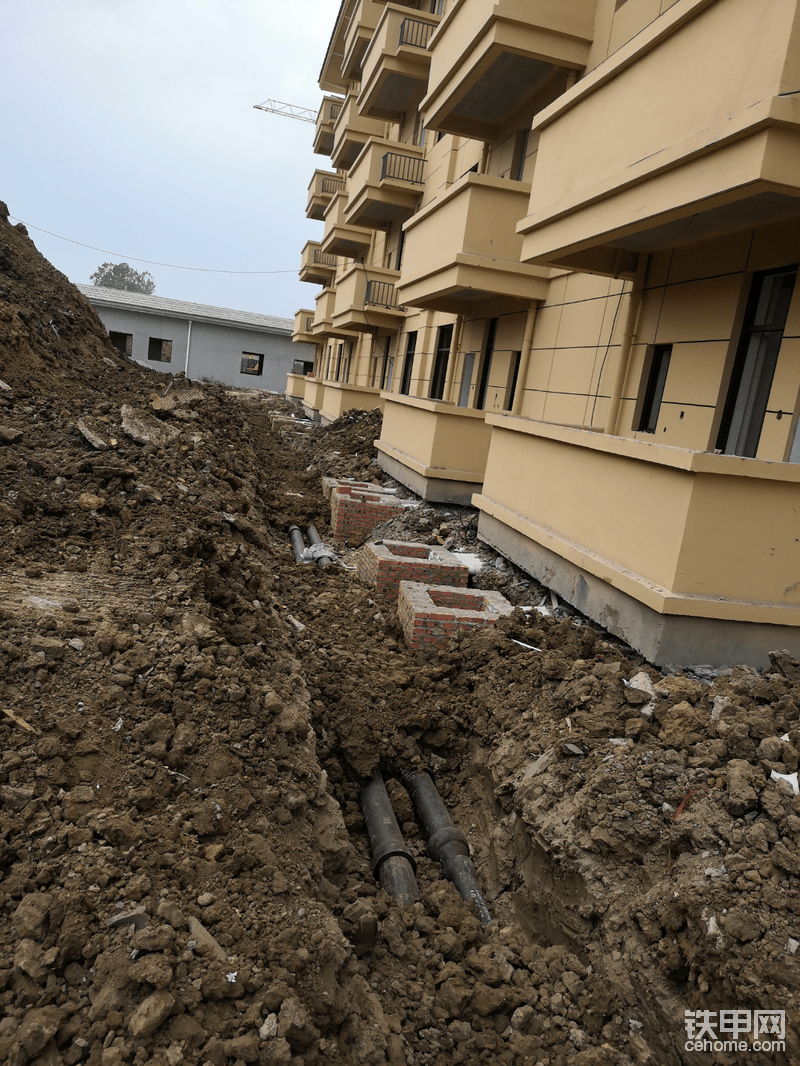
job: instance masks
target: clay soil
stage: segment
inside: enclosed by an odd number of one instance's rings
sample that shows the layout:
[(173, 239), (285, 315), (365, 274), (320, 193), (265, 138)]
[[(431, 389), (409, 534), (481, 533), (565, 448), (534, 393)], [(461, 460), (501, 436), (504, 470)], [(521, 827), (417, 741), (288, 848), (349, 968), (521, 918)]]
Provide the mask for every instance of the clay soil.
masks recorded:
[[(0, 216), (0, 931), (0, 1061), (15, 1066), (154, 1064), (568, 1064), (798, 1063), (800, 800), (778, 775), (798, 770), (800, 665), (778, 651), (769, 670), (661, 671), (551, 598), (548, 592), (476, 543), (474, 511), (424, 505), (412, 507), (383, 534), (477, 551), (487, 564), (471, 583), (501, 589), (519, 610), (492, 629), (461, 635), (441, 650), (413, 654), (403, 644), (394, 609), (346, 568), (294, 564), (286, 532), (293, 521), (329, 533), (323, 474), (383, 480), (372, 445), (381, 428), (378, 413), (352, 413), (327, 428), (301, 429), (272, 419), (297, 409), (280, 398), (170, 378), (130, 363), (116, 353), (88, 302), (40, 256), (22, 228)], [(412, 766), (428, 766), (457, 825), (467, 837), (493, 921), (484, 927), (428, 857), (401, 775)], [(359, 790), (380, 767), (418, 867), (420, 902), (403, 909), (373, 880)], [(786, 1050), (685, 1051), (685, 1011), (786, 1010)], [(337, 543), (339, 560), (352, 567), (357, 546)]]

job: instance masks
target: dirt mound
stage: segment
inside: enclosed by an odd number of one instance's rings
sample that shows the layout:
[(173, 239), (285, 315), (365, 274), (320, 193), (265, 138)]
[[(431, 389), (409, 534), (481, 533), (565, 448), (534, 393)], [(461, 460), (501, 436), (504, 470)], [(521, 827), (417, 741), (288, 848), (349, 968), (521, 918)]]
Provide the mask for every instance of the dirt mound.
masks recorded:
[[(177, 380), (164, 397), (165, 378), (118, 359), (87, 303), (37, 253), (25, 235), (0, 219), (0, 378), (12, 388), (0, 390), (0, 472), (0, 1060), (14, 1064), (350, 1063), (389, 1064), (672, 1064), (715, 1059), (684, 1049), (686, 1011), (786, 1010), (786, 1051), (719, 1053), (717, 1062), (797, 1061), (800, 800), (783, 778), (797, 771), (800, 665), (778, 654), (769, 670), (662, 674), (560, 605), (534, 582), (475, 542), (471, 512), (427, 505), (408, 509), (392, 534), (477, 551), (487, 564), (472, 583), (503, 589), (520, 609), (495, 629), (460, 637), (439, 652), (408, 652), (392, 606), (348, 571), (293, 564), (288, 525), (313, 523), (330, 536), (320, 477), (329, 474), (376, 478), (377, 412), (348, 414), (331, 426), (282, 436), (269, 420), (286, 402)], [(427, 766), (472, 852), (494, 921), (485, 928), (428, 856), (401, 777), (408, 766)], [(360, 786), (379, 765), (417, 867), (421, 900), (403, 910), (374, 883), (359, 802)], [(75, 331), (49, 328), (56, 307), (74, 315)]]

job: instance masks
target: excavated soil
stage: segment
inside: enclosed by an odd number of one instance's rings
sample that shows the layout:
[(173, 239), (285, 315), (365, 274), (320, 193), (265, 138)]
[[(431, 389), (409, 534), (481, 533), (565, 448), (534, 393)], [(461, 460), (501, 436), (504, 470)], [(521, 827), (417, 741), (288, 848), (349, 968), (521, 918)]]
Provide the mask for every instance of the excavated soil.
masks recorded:
[[(768, 671), (658, 671), (476, 542), (474, 511), (419, 504), (380, 533), (477, 552), (486, 564), (471, 584), (502, 590), (519, 610), (495, 628), (460, 636), (439, 652), (411, 653), (403, 644), (394, 609), (347, 569), (294, 564), (286, 533), (293, 522), (330, 534), (320, 478), (328, 474), (383, 481), (372, 446), (381, 426), (378, 412), (349, 414), (325, 429), (269, 421), (297, 409), (281, 398), (174, 380), (120, 359), (87, 301), (39, 255), (22, 228), (9, 225), (2, 211), (0, 232), (0, 1061), (11, 1064), (384, 1064), (638, 1064), (799, 1062), (800, 802), (790, 782), (800, 751), (800, 664), (777, 652)], [(457, 825), (468, 839), (494, 922), (484, 928), (426, 854), (401, 772), (428, 766)], [(403, 909), (374, 882), (359, 801), (360, 787), (379, 766), (419, 869), (420, 901)], [(786, 1050), (685, 1051), (685, 1011), (785, 1010)], [(356, 547), (333, 544), (348, 567)]]

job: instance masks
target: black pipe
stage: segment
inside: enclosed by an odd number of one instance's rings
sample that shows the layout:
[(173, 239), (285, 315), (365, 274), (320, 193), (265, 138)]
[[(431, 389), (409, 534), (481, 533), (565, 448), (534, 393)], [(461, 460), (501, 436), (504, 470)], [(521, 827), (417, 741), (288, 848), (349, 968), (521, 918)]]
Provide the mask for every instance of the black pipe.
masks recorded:
[(478, 908), (481, 924), (489, 924), (492, 920), (486, 902), (480, 890), (475, 869), (470, 857), (469, 846), (465, 838), (455, 826), (430, 777), (426, 772), (412, 769), (403, 774), (419, 820), (428, 839), (428, 851), (432, 858), (441, 864), (444, 874), (455, 886), (464, 900), (474, 900)]
[[(307, 536), (311, 546), (324, 543), (313, 523), (307, 529)], [(316, 560), (317, 567), (322, 570), (333, 564), (335, 560), (332, 556), (324, 555), (320, 555)]]
[(305, 546), (302, 533), (298, 526), (294, 525), (289, 527), (289, 536), (296, 564), (301, 562)]
[(361, 792), (360, 798), (361, 806), (368, 833), (373, 864), (373, 874), (378, 877), (382, 888), (397, 899), (403, 907), (415, 902), (419, 895), (415, 874), (416, 864), (412, 854), (404, 842), (383, 780), (378, 771)]

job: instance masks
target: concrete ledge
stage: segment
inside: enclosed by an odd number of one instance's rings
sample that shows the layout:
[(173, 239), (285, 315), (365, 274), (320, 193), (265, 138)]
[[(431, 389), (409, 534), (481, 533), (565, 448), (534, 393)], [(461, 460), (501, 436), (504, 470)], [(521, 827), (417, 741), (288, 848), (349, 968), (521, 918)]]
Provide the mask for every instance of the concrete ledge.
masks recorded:
[(470, 505), (474, 493), (482, 491), (482, 475), (475, 474), (476, 480), (461, 480), (429, 475), (414, 470), (386, 450), (386, 445), (376, 441), (378, 453), (378, 465), (390, 476), (423, 499), (435, 502)]
[(564, 598), (568, 602), (613, 634), (620, 637), (656, 665), (671, 663), (682, 665), (703, 664), (730, 666), (742, 663), (761, 669), (769, 665), (768, 651), (786, 648), (794, 657), (800, 657), (800, 627), (676, 615), (663, 615), (486, 513), (481, 511), (478, 527), (479, 538)]

